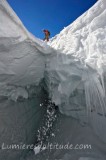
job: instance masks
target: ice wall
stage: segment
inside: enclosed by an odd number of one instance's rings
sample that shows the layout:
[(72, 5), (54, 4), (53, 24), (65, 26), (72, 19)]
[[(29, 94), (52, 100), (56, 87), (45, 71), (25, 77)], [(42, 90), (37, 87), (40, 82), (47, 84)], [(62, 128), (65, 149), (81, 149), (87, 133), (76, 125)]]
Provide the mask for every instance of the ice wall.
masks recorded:
[[(41, 103), (45, 103), (45, 99), (48, 99), (42, 86), (42, 80), (44, 77), (45, 61), (44, 54), (48, 54), (50, 51), (49, 47), (45, 47), (41, 41), (34, 37), (27, 31), (22, 23), (8, 4), (5, 0), (0, 0), (0, 59), (0, 159), (11, 160), (18, 160), (24, 156), (30, 149), (15, 149), (14, 145), (35, 145), (37, 131), (40, 125), (42, 120), (45, 113), (45, 108), (41, 107)], [(6, 149), (8, 145), (13, 145), (13, 149)]]
[(56, 49), (57, 53), (57, 57), (51, 58), (49, 64), (50, 65), (49, 69), (49, 78), (52, 84), (51, 89), (52, 98), (55, 103), (60, 106), (61, 112), (68, 115), (73, 114), (71, 115), (77, 114), (76, 116), (78, 117), (78, 112), (80, 112), (79, 116), (83, 114), (81, 112), (85, 110), (84, 116), (86, 111), (91, 111), (95, 110), (98, 113), (105, 114), (106, 110), (105, 81), (104, 82), (105, 77), (106, 63), (106, 48), (105, 50), (106, 42), (106, 19), (105, 21), (106, 13), (106, 0), (99, 0), (93, 7), (86, 12), (74, 22), (72, 24), (65, 28), (57, 35), (53, 38), (51, 40), (50, 46)]
[[(106, 58), (105, 54), (106, 44), (106, 23), (105, 19), (106, 13), (106, 0), (100, 0), (89, 10), (80, 17), (72, 24), (67, 27), (56, 36), (50, 40), (48, 44), (38, 39), (29, 33), (11, 8), (5, 0), (0, 0), (0, 19), (1, 23), (0, 28), (0, 99), (0, 113), (1, 123), (2, 123), (0, 132), (4, 137), (5, 141), (11, 143), (13, 140), (18, 142), (24, 138), (27, 143), (33, 141), (32, 134), (39, 126), (34, 124), (37, 124), (44, 114), (44, 110), (39, 110), (39, 106), (43, 98), (47, 98), (43, 92), (43, 90), (40, 90), (40, 86), (42, 79), (45, 79), (47, 87), (46, 89), (49, 93), (50, 97), (55, 104), (58, 105), (61, 113), (77, 118), (83, 122), (87, 121), (88, 115), (91, 114), (91, 123), (96, 132), (102, 140), (106, 142), (106, 125), (105, 110), (106, 104), (105, 100), (106, 98), (105, 93), (106, 79), (105, 75), (106, 65)], [(16, 159), (17, 155), (13, 155), (9, 152), (6, 154), (2, 152), (2, 160), (5, 156), (11, 158)], [(33, 95), (37, 95), (34, 102), (35, 108), (34, 107), (29, 100)], [(20, 136), (15, 139), (15, 135), (19, 135), (19, 129), (21, 129)], [(15, 101), (7, 100), (7, 97)], [(20, 103), (18, 98), (22, 98)], [(28, 100), (24, 101), (25, 97)], [(11, 133), (8, 133), (11, 128)], [(2, 143), (3, 138), (2, 136), (1, 141)], [(16, 132), (14, 130), (18, 128)], [(23, 127), (25, 124), (26, 128)]]
[(0, 0), (0, 19), (1, 23), (0, 28), (0, 95), (8, 96), (16, 101), (19, 96), (23, 96), (24, 98), (28, 98), (28, 93), (25, 87), (28, 87), (33, 84), (38, 86), (38, 85), (44, 76), (45, 64), (45, 59), (44, 55), (47, 54), (51, 53), (51, 48), (44, 43), (40, 40), (36, 38), (27, 31), (22, 23), (11, 8), (6, 1), (7, 0)]
[(1, 81), (0, 80), (1, 89), (0, 94), (8, 96), (17, 101), (17, 97), (22, 96), (27, 99), (29, 95), (26, 88), (33, 84), (38, 86), (43, 77), (44, 78), (48, 87), (49, 94), (52, 99), (59, 107), (61, 112), (68, 115), (72, 114), (76, 116), (76, 111), (80, 111), (82, 115), (82, 111), (89, 111), (96, 110), (98, 113), (105, 114), (105, 108), (106, 104), (105, 99), (105, 84), (104, 80), (105, 76), (105, 64), (106, 58), (105, 54), (106, 32), (106, 24), (105, 20), (106, 12), (106, 4), (105, 0), (101, 0), (97, 2), (94, 6), (80, 17), (73, 23), (61, 31), (60, 34), (51, 39), (48, 45), (44, 42), (36, 38), (29, 33), (14, 12), (9, 6), (5, 0), (4, 1), (0, 0), (0, 16), (2, 21), (2, 25), (0, 27), (0, 45), (1, 43), (0, 53), (1, 61), (0, 59)]
[(106, 58), (105, 54), (106, 32), (106, 24), (105, 20), (106, 10), (106, 4), (105, 0), (101, 0), (97, 2), (94, 6), (80, 17), (74, 22), (70, 25), (62, 30), (58, 35), (51, 39), (48, 45), (44, 42), (36, 38), (27, 31), (22, 23), (8, 4), (5, 0), (4, 1), (0, 0), (0, 15), (2, 23), (0, 27), (0, 36), (1, 42), (0, 53), (1, 61), (0, 59), (1, 73), (0, 71), (1, 76), (0, 87), (1, 85), (0, 95), (5, 95), (15, 100), (20, 96), (27, 98), (29, 96), (26, 88), (33, 84), (38, 86), (43, 77), (44, 78), (48, 87), (50, 97), (59, 107), (61, 112), (68, 115), (72, 114), (76, 116), (76, 111), (80, 111), (82, 115), (82, 111), (90, 111), (95, 110), (101, 114), (105, 114), (105, 108), (106, 104), (105, 99), (105, 81), (104, 83), (105, 75), (105, 64)]

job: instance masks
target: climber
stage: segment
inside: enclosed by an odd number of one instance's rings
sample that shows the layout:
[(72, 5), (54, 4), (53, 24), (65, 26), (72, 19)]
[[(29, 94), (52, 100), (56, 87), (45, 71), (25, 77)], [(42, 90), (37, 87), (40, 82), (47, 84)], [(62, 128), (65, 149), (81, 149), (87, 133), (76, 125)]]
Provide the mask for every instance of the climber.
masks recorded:
[(46, 41), (44, 40), (49, 41), (50, 33), (48, 30), (44, 29), (43, 31), (45, 35), (45, 38), (42, 40)]

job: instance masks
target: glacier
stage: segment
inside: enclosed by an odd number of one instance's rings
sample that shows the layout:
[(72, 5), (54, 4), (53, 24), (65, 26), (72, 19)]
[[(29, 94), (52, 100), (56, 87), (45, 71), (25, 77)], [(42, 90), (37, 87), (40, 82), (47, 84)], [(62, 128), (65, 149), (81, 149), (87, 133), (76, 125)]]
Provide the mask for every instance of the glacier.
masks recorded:
[[(37, 130), (38, 129), (43, 118), (46, 113), (46, 108), (41, 106), (42, 102), (44, 104), (49, 97), (54, 104), (59, 107), (59, 116), (57, 121), (53, 128), (56, 137), (54, 139), (50, 137), (50, 142), (54, 144), (54, 140), (59, 143), (63, 140), (63, 145), (68, 141), (72, 143), (89, 143), (95, 146), (91, 151), (60, 151), (51, 151), (51, 153), (44, 151), (36, 156), (32, 154), (24, 159), (29, 160), (43, 160), (48, 158), (52, 159), (75, 160), (93, 160), (106, 159), (105, 151), (106, 145), (106, 94), (105, 96), (106, 88), (106, 75), (105, 77), (106, 69), (106, 23), (105, 19), (106, 13), (106, 0), (100, 0), (91, 8), (70, 25), (62, 30), (59, 34), (52, 38), (51, 38), (49, 42), (45, 42), (32, 35), (24, 26), (18, 17), (9, 5), (6, 0), (0, 0), (0, 18), (1, 22), (0, 29), (0, 110), (1, 118), (0, 126), (1, 124), (0, 134), (1, 132), (0, 144), (4, 143), (8, 144), (15, 143), (35, 143)], [(10, 151), (0, 150), (1, 159), (12, 160), (16, 159), (20, 160), (26, 156), (26, 152), (22, 151), (16, 151), (18, 152)]]

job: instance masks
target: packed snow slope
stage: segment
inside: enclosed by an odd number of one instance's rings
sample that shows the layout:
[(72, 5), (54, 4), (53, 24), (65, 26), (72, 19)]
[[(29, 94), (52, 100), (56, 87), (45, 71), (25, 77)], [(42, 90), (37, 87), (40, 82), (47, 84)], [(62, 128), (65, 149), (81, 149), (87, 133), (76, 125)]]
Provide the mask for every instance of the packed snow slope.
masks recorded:
[(95, 110), (100, 113), (104, 114), (106, 105), (105, 98), (105, 85), (104, 78), (105, 80), (106, 57), (105, 53), (106, 45), (106, 23), (105, 19), (106, 13), (106, 0), (100, 0), (89, 10), (80, 17), (72, 24), (67, 27), (62, 31), (56, 37), (52, 38), (48, 45), (44, 42), (38, 39), (33, 36), (27, 31), (22, 23), (8, 4), (5, 0), (0, 0), (0, 17), (1, 21), (0, 30), (0, 86), (0, 94), (10, 97), (15, 100), (17, 100), (18, 96), (22, 96), (27, 99), (29, 95), (25, 89), (25, 85), (28, 87), (33, 84), (38, 86), (40, 82), (44, 77), (48, 88), (49, 94), (52, 99), (59, 107), (61, 112), (68, 115), (74, 115), (74, 111)]

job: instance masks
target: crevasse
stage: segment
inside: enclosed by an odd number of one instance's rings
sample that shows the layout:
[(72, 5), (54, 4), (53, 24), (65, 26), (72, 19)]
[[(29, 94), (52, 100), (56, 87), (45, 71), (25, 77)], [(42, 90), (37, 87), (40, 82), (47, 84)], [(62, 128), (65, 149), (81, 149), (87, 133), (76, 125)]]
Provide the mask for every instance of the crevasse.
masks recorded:
[[(61, 112), (66, 114), (70, 114), (71, 110), (77, 107), (84, 107), (89, 108), (86, 110), (92, 110), (92, 107), (96, 109), (100, 112), (105, 112), (105, 108), (106, 104), (105, 99), (105, 84), (104, 80), (105, 76), (105, 62), (106, 60), (105, 51), (106, 35), (105, 37), (106, 29), (106, 24), (105, 20), (106, 10), (106, 2), (103, 0), (98, 1), (94, 6), (80, 17), (74, 22), (70, 25), (61, 31), (60, 34), (50, 40), (48, 44), (36, 38), (27, 31), (22, 23), (8, 4), (5, 0), (4, 1), (0, 0), (0, 15), (2, 24), (0, 27), (0, 42), (1, 46), (0, 50), (1, 55), (0, 68), (0, 73), (2, 77), (0, 82), (1, 88), (0, 95), (3, 95), (11, 97), (16, 100), (18, 99), (18, 96), (23, 96), (24, 98), (28, 98), (28, 94), (25, 88), (30, 85), (39, 85), (39, 83), (44, 77), (48, 88), (50, 97), (59, 107)], [(86, 105), (78, 100), (85, 95)], [(24, 89), (19, 89), (22, 87)], [(80, 98), (76, 97), (79, 96)]]

